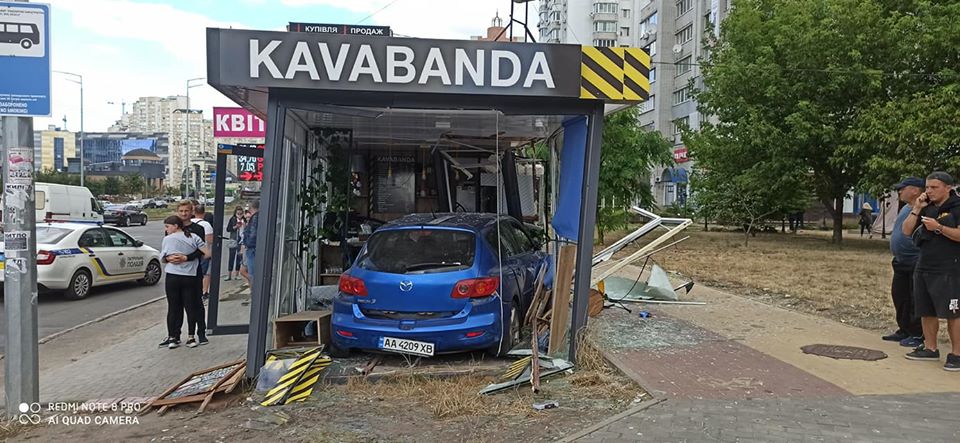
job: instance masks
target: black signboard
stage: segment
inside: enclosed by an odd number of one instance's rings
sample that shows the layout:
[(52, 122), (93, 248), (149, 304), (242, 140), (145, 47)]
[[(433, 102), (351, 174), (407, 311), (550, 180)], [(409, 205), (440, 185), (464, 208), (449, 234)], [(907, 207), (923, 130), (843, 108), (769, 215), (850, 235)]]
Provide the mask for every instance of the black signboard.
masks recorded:
[(289, 22), (288, 27), (288, 31), (293, 32), (302, 32), (320, 34), (360, 35), (371, 36), (383, 36), (387, 37), (391, 36), (390, 26), (379, 26), (357, 25), (309, 23)]
[[(237, 176), (240, 181), (262, 181), (263, 175), (263, 159), (262, 155), (258, 157), (238, 155), (237, 158)], [(237, 147), (263, 149), (264, 144), (250, 145), (238, 144)]]
[(410, 213), (415, 212), (415, 194), (416, 170), (415, 158), (411, 155), (377, 155), (374, 159), (374, 212), (381, 213)]

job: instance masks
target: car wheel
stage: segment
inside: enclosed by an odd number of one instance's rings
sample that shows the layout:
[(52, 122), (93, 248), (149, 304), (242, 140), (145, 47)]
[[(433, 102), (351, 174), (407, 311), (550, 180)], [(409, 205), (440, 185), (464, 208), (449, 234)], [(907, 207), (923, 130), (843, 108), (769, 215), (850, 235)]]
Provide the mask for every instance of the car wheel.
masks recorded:
[(32, 47), (33, 43), (29, 39), (25, 39), (21, 41), (20, 44), (23, 49), (29, 49)]
[(350, 350), (346, 348), (342, 348), (335, 345), (332, 342), (329, 346), (329, 356), (336, 358), (348, 358), (350, 355)]
[(144, 214), (141, 222), (141, 226), (145, 226), (147, 224), (148, 220), (148, 216), (145, 214)]
[(125, 227), (129, 226), (130, 222), (130, 220), (129, 216), (122, 217), (119, 221), (118, 225), (124, 227)]
[(70, 281), (69, 286), (64, 293), (65, 298), (72, 300), (77, 300), (85, 298), (89, 295), (92, 285), (92, 279), (90, 273), (84, 269), (80, 269), (74, 273)]
[[(510, 321), (507, 330), (503, 332), (503, 339), (488, 349), (488, 353), (496, 357), (503, 357), (521, 341), (522, 325), (522, 319), (517, 306), (513, 305), (510, 312)], [(519, 301), (517, 297), (514, 301)]]
[(162, 276), (162, 271), (160, 263), (156, 260), (151, 260), (148, 264), (143, 279), (139, 280), (140, 283), (144, 285), (151, 286), (156, 285), (160, 280)]

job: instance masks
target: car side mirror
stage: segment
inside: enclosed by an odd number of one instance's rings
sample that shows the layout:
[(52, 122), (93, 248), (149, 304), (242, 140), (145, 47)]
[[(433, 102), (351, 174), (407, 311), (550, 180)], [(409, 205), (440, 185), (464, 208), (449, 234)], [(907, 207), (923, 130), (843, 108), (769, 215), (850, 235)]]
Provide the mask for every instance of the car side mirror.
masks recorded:
[(135, 248), (136, 247), (141, 247), (145, 244), (143, 242), (138, 240), (134, 240), (133, 244)]

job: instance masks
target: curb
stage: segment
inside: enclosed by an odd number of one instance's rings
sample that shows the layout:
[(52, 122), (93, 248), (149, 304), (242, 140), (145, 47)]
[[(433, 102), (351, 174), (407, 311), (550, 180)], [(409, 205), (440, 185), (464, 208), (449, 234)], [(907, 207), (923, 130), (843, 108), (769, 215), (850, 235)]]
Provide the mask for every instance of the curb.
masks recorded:
[(563, 443), (572, 442), (586, 436), (622, 419), (640, 412), (667, 400), (664, 398), (657, 398), (651, 401), (643, 403), (606, 419), (587, 428), (581, 430), (574, 434), (567, 436), (560, 440), (558, 440), (558, 443)]
[(87, 326), (104, 321), (121, 314), (126, 313), (162, 300), (166, 298), (164, 295), (150, 300), (113, 312), (83, 323), (79, 324), (58, 332), (54, 333), (42, 338), (38, 342), (38, 344), (44, 344), (54, 339), (66, 334)]

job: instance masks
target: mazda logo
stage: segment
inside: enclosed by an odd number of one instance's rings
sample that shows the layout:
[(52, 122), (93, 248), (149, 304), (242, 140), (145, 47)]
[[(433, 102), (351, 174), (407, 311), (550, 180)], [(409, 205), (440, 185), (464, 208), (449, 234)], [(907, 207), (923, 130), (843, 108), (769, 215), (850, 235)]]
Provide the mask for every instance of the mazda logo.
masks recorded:
[(408, 292), (412, 290), (413, 286), (413, 282), (411, 281), (402, 281), (398, 284), (400, 285), (400, 290), (403, 292)]

